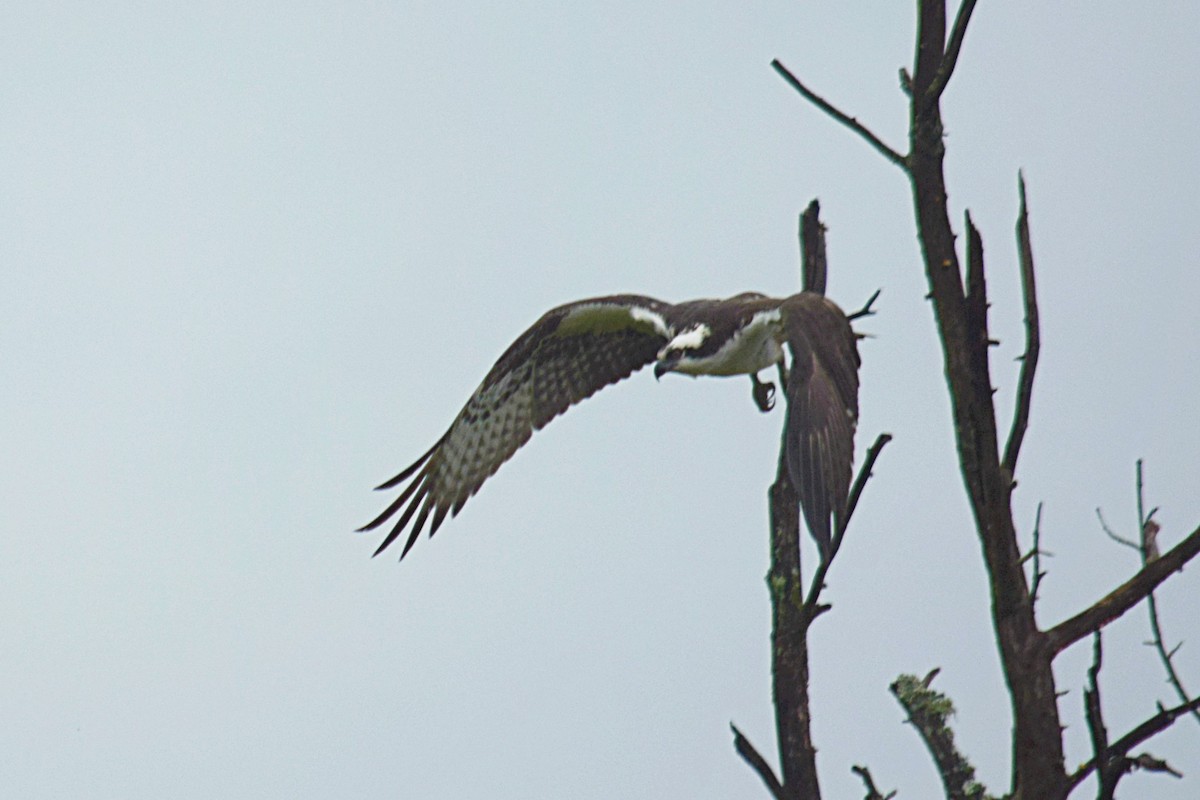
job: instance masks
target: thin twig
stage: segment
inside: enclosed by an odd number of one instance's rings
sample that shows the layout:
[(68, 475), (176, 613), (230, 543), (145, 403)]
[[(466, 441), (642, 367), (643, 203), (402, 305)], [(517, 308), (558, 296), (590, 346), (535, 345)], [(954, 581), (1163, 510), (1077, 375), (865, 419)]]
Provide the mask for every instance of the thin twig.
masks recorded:
[(1043, 503), (1039, 501), (1037, 509), (1032, 537), (1033, 541), (1032, 550), (1032, 573), (1030, 595), (1031, 603), (1037, 603), (1041, 581), (1045, 574), (1041, 569), (1041, 561), (1042, 551), (1040, 547), (1040, 526), (1043, 507)]
[(882, 290), (881, 288), (875, 291), (864, 305), (859, 310), (847, 315), (847, 319), (852, 322), (858, 319), (872, 316), (876, 313), (873, 309), (873, 305), (881, 294)]
[(964, 0), (960, 7), (954, 23), (940, 64), (933, 80), (925, 93), (924, 102), (929, 104), (937, 101), (944, 91), (954, 71), (965, 35), (976, 0)]
[[(1152, 643), (1159, 655), (1168, 674), (1168, 682), (1172, 685), (1180, 699), (1185, 704), (1193, 699), (1182, 683), (1181, 679), (1174, 665), (1173, 656), (1179, 650), (1179, 645), (1168, 651), (1165, 644), (1158, 613), (1155, 595), (1151, 593), (1148, 598), (1149, 613), (1153, 639)], [(1200, 722), (1200, 709), (1194, 709), (1190, 712), (1199, 724)]]
[(774, 800), (787, 800), (782, 786), (771, 767), (748, 739), (734, 724), (730, 722), (730, 727), (734, 735), (734, 746), (737, 753), (750, 765), (763, 781)]
[(1034, 381), (1040, 350), (1040, 324), (1037, 301), (1035, 276), (1024, 177), (1019, 171), (1018, 175), (1020, 204), (1020, 210), (1016, 227), (1025, 317), (1026, 346), (1022, 356), (1013, 422), (1005, 449), (1003, 464), (1010, 476), (1015, 474), (1019, 453), (1029, 421)]
[(1113, 531), (1104, 518), (1101, 509), (1097, 506), (1096, 513), (1104, 532), (1114, 541), (1124, 546), (1140, 551), (1140, 547), (1138, 543), (1121, 536)]
[[(1179, 646), (1170, 651), (1166, 648), (1161, 626), (1155, 594), (1151, 592), (1147, 598), (1150, 622), (1154, 646), (1167, 672), (1169, 682), (1175, 690), (1182, 703), (1187, 704), (1192, 698), (1184, 686), (1173, 662), (1173, 656)], [(1156, 509), (1151, 510), (1149, 514), (1145, 514), (1143, 471), (1143, 460), (1137, 459), (1136, 467), (1137, 508), (1142, 541), (1139, 549), (1142, 559), (1143, 566), (1158, 558), (1156, 539), (1157, 523), (1152, 519)], [(1200, 724), (1200, 710), (1193, 709), (1191, 714)]]
[(1181, 542), (1158, 559), (1148, 563), (1128, 581), (1085, 610), (1055, 626), (1046, 632), (1047, 642), (1051, 652), (1056, 654), (1088, 634), (1101, 628), (1119, 617), (1147, 596), (1172, 574), (1180, 569), (1200, 552), (1200, 528), (1197, 528)]
[(1136, 500), (1139, 531), (1142, 530), (1148, 518), (1144, 511), (1144, 488), (1143, 459), (1136, 460), (1135, 474)]
[(881, 433), (870, 448), (851, 488), (845, 513), (840, 517), (831, 544), (829, 556), (821, 559), (814, 573), (804, 605), (805, 610), (812, 619), (822, 610), (818, 606), (820, 594), (824, 587), (824, 580), (834, 558), (838, 552), (844, 537), (846, 529), (868, 480), (873, 475), (871, 471), (884, 446), (893, 439), (890, 433)]
[(854, 118), (841, 111), (813, 92), (806, 86), (776, 58), (770, 64), (788, 83), (806, 99), (863, 138), (888, 160), (897, 165), (907, 173), (909, 169), (907, 158), (890, 147)]
[(1169, 727), (1182, 715), (1200, 708), (1200, 698), (1195, 698), (1187, 703), (1168, 709), (1160, 706), (1157, 714), (1139, 725), (1110, 745), (1110, 752), (1117, 752), (1126, 753)]
[(834, 542), (835, 552), (843, 537), (847, 527), (859, 501), (867, 481), (871, 476), (873, 467), (882, 450), (893, 438), (890, 433), (880, 433), (868, 451), (863, 464), (853, 484), (849, 495), (845, 514), (840, 523)]

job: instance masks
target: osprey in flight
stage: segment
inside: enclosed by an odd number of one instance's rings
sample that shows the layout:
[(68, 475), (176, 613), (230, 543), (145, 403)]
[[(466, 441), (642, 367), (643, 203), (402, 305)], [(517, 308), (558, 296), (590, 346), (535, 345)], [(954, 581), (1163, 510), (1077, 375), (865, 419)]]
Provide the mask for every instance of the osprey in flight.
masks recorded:
[[(384, 491), (408, 482), (397, 498), (360, 531), (374, 530), (403, 510), (375, 553), (380, 553), (408, 529), (401, 559), (410, 551), (431, 515), (430, 537), (450, 514), (456, 516), (470, 497), (538, 430), (576, 403), (654, 361), (656, 378), (668, 372), (714, 376), (750, 375), (756, 404), (765, 412), (773, 405), (774, 385), (759, 381), (757, 372), (779, 364), (787, 403), (784, 437), (788, 470), (810, 532), (827, 557), (833, 529), (845, 510), (851, 476), (854, 434), (858, 415), (858, 343), (844, 312), (821, 294), (804, 292), (782, 299), (747, 292), (725, 300), (698, 300), (672, 305), (645, 296), (619, 295), (582, 300), (553, 308), (523, 333), (500, 357), (442, 437), (414, 463), (376, 488)], [(784, 345), (791, 351), (791, 369), (784, 368)]]

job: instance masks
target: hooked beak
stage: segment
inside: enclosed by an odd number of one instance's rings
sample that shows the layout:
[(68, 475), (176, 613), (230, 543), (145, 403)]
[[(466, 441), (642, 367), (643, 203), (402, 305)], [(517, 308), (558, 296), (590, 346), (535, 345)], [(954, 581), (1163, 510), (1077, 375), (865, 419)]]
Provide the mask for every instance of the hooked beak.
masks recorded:
[(677, 353), (662, 358), (656, 362), (654, 369), (654, 373), (656, 380), (661, 379), (662, 375), (672, 371), (680, 360), (680, 355)]

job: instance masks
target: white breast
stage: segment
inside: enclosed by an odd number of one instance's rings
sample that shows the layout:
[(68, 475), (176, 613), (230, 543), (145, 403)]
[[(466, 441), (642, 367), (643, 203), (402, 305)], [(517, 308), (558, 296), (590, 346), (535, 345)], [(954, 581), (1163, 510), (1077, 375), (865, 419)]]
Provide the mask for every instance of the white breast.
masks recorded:
[(782, 360), (783, 354), (778, 338), (780, 312), (777, 308), (758, 312), (751, 319), (736, 335), (723, 344), (719, 351), (704, 357), (684, 357), (674, 369), (685, 374), (723, 376), (753, 374), (770, 367)]

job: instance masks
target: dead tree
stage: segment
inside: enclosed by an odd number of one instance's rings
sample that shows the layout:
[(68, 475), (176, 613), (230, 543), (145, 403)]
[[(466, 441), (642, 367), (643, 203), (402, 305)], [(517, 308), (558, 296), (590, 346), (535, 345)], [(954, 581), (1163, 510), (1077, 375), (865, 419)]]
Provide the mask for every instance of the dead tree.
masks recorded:
[[(966, 245), (960, 255), (947, 207), (941, 98), (952, 76), (976, 2), (964, 0), (948, 28), (945, 0), (917, 0), (918, 24), (913, 69), (901, 71), (901, 87), (910, 100), (908, 153), (893, 149), (856, 119), (813, 92), (778, 60), (771, 65), (800, 95), (859, 136), (906, 176), (911, 185), (915, 218), (947, 378), (959, 464), (989, 582), (992, 624), (1012, 705), (1012, 783), (1003, 796), (1021, 800), (1056, 800), (1066, 797), (1094, 772), (1101, 799), (1112, 798), (1119, 779), (1136, 768), (1177, 774), (1171, 766), (1149, 754), (1132, 751), (1185, 715), (1199, 713), (1200, 701), (1185, 690), (1164, 642), (1152, 596), (1155, 589), (1200, 552), (1200, 527), (1160, 555), (1157, 525), (1142, 507), (1140, 463), (1138, 474), (1140, 541), (1123, 540), (1140, 553), (1142, 565), (1133, 577), (1073, 616), (1043, 630), (1033, 612), (1042, 576), (1036, 526), (1033, 551), (1022, 554), (1011, 506), (1021, 448), (1030, 417), (1040, 344), (1036, 283), (1024, 181), (1019, 177), (1020, 210), (1016, 226), (1024, 305), (1026, 342), (1017, 381), (1015, 410), (1002, 448), (993, 396), (986, 278), (982, 236), (967, 214), (963, 224)], [(818, 565), (807, 589), (801, 579), (797, 505), (782, 460), (778, 478), (770, 490), (772, 563), (768, 578), (773, 608), (772, 668), (781, 775), (777, 776), (761, 753), (734, 727), (735, 749), (760, 776), (773, 797), (819, 800), (820, 789), (809, 722), (807, 629), (828, 607), (820, 602), (824, 581), (847, 529), (837, 530), (831, 555)], [(1099, 679), (1102, 663), (1101, 629), (1149, 598), (1152, 633), (1180, 702), (1157, 712), (1113, 741), (1103, 721)], [(930, 750), (948, 799), (991, 797), (976, 779), (969, 761), (956, 747), (946, 720), (953, 709), (948, 699), (930, 687), (937, 670), (924, 677), (901, 676), (890, 688)], [(1092, 636), (1094, 657), (1085, 694), (1085, 711), (1094, 758), (1073, 771), (1066, 765), (1053, 662), (1067, 647)], [(823, 236), (814, 202), (803, 218), (804, 287), (823, 291), (825, 260)], [(851, 493), (847, 521), (887, 436), (883, 434), (870, 449)], [(867, 768), (855, 766), (869, 800), (884, 799)]]

